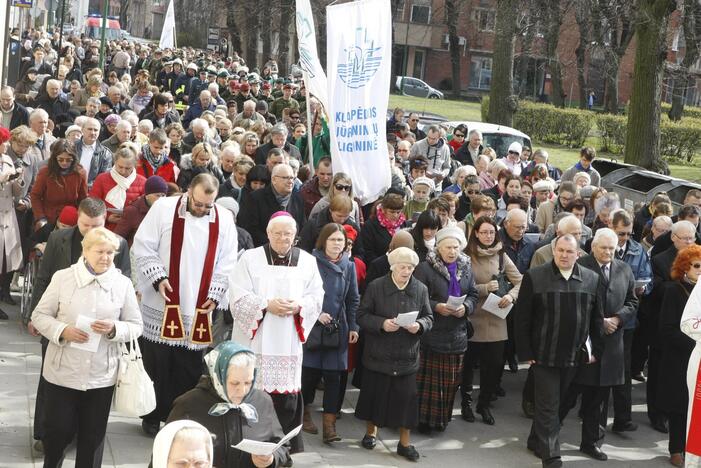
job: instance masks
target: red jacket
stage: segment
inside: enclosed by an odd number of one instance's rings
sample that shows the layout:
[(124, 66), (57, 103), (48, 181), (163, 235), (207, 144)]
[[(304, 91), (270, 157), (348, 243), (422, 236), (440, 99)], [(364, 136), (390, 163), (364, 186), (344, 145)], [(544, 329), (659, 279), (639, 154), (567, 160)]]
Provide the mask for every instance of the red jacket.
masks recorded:
[(163, 178), (167, 182), (176, 183), (179, 172), (179, 170), (175, 164), (170, 159), (158, 168), (154, 174), (152, 166), (145, 160), (142, 157), (137, 163), (137, 173), (147, 178), (153, 175), (157, 175)]
[[(117, 185), (116, 181), (112, 177), (110, 172), (105, 172), (97, 176), (90, 191), (89, 196), (103, 200), (108, 208), (116, 208), (104, 199), (109, 191)], [(129, 206), (135, 200), (139, 197), (144, 194), (146, 178), (138, 173), (134, 181), (127, 190), (126, 199), (123, 209)], [(116, 223), (106, 222), (107, 229), (114, 231)], [(110, 212), (106, 218), (110, 219)]]
[(56, 179), (49, 177), (48, 170), (48, 166), (44, 166), (39, 170), (34, 184), (30, 194), (33, 214), (35, 221), (45, 218), (48, 223), (55, 224), (64, 206), (70, 205), (77, 208), (80, 201), (87, 197), (87, 176), (83, 168), (78, 168), (78, 172), (73, 172), (65, 176), (60, 176)]

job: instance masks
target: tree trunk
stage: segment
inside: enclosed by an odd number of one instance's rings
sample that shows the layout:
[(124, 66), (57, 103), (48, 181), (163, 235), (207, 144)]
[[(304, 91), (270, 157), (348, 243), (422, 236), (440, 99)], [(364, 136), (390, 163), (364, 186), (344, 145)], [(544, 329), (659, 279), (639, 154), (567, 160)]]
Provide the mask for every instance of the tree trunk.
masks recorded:
[(674, 76), (674, 83), (672, 97), (672, 106), (668, 114), (670, 119), (676, 121), (681, 120), (685, 102), (687, 89), (694, 86), (695, 78), (689, 76), (689, 69), (696, 61), (700, 56), (699, 50), (701, 38), (701, 8), (696, 0), (684, 0), (684, 6), (682, 22), (683, 26), (685, 42), (685, 54), (679, 67)]
[(513, 126), (513, 115), (517, 108), (517, 96), (513, 96), (513, 69), (514, 43), (519, 1), (515, 0), (497, 0), (495, 34), (492, 70), (492, 79), (490, 91), (489, 114), (489, 122), (509, 126)]
[[(529, 92), (528, 85), (528, 71), (534, 39), (536, 31), (536, 24), (529, 24), (526, 29), (524, 38), (522, 45), (517, 75), (519, 79), (518, 94), (521, 98), (525, 97)], [(536, 78), (534, 72), (534, 81)], [(533, 19), (533, 23), (535, 23), (535, 19)]]
[(620, 60), (616, 54), (607, 54), (607, 57), (605, 70), (606, 92), (604, 98), (604, 112), (614, 114), (618, 114), (619, 109), (618, 105), (619, 95), (619, 72)]
[(241, 35), (240, 34), (239, 28), (236, 22), (237, 18), (236, 5), (237, 4), (236, 0), (227, 0), (227, 27), (230, 38), (230, 55), (233, 55), (233, 52), (242, 53)]
[(565, 101), (565, 96), (562, 79), (561, 66), (557, 52), (562, 21), (562, 12), (560, 2), (555, 0), (543, 2), (544, 15), (546, 23), (546, 53), (548, 61), (548, 68), (551, 76), (552, 92), (551, 100), (554, 105), (558, 107), (564, 107)]
[(579, 91), (579, 109), (588, 109), (588, 90), (587, 77), (585, 72), (586, 56), (591, 41), (590, 36), (590, 17), (589, 10), (586, 6), (584, 1), (575, 6), (575, 17), (579, 31), (579, 43), (575, 51), (577, 67), (577, 75)]
[(667, 166), (661, 158), (660, 151), (660, 108), (662, 77), (666, 52), (666, 34), (668, 17), (676, 7), (674, 0), (637, 0), (637, 8), (639, 16), (636, 27), (637, 40), (632, 91), (630, 99), (624, 155), (626, 163), (639, 165), (653, 171), (667, 171)]
[(287, 76), (290, 62), (289, 52), (290, 32), (291, 25), (293, 22), (295, 10), (294, 0), (280, 0), (280, 13), (279, 36), (278, 59), (279, 76)]
[(459, 37), (457, 27), (460, 10), (458, 4), (461, 0), (445, 0), (447, 23), (449, 42), (449, 50), (451, 63), (452, 79), (452, 92), (454, 99), (460, 99), (461, 93), (461, 59)]
[(244, 3), (246, 13), (243, 17), (244, 29), (246, 31), (245, 40), (244, 60), (246, 61), (246, 66), (252, 71), (257, 65), (257, 44), (260, 27), (259, 14), (257, 3), (250, 0)]
[(325, 0), (312, 0), (311, 3), (316, 32), (316, 38), (318, 55), (322, 68), (326, 68), (327, 51), (326, 32), (326, 6), (329, 2)]
[(131, 5), (130, 6), (131, 0), (120, 0), (119, 20), (120, 22), (121, 28), (127, 30), (129, 25), (127, 19), (127, 13)]

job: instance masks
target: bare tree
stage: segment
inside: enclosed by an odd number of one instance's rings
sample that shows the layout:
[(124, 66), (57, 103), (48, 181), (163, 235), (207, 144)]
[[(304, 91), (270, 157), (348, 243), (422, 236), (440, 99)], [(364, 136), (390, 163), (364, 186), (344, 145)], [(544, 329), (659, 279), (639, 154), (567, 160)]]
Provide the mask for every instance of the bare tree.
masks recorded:
[(279, 24), (279, 34), (278, 55), (277, 60), (280, 76), (286, 76), (288, 72), (290, 49), (289, 51), (290, 33), (291, 27), (294, 22), (295, 6), (294, 0), (279, 0), (278, 4), (280, 9)]
[(450, 58), (451, 62), (452, 86), (453, 97), (459, 100), (461, 93), (461, 50), (459, 42), (460, 38), (458, 34), (458, 22), (460, 13), (463, 8), (463, 0), (445, 0), (446, 17), (448, 33)]
[(513, 72), (514, 42), (520, 1), (515, 0), (497, 0), (496, 5), (495, 43), (493, 55), (493, 71), (490, 91), (489, 114), (489, 121), (493, 123), (511, 126), (513, 122), (513, 116), (517, 108), (517, 97), (513, 93)]
[(539, 5), (545, 30), (546, 55), (548, 62), (548, 67), (551, 76), (552, 90), (552, 103), (558, 107), (564, 107), (565, 99), (565, 93), (563, 89), (562, 70), (561, 64), (557, 52), (562, 21), (570, 6), (571, 1), (553, 0), (539, 0)]
[(246, 32), (245, 37), (245, 44), (244, 57), (247, 67), (251, 70), (257, 66), (257, 51), (258, 39), (261, 28), (259, 18), (261, 9), (258, 2), (254, 0), (246, 0), (243, 2), (245, 14), (242, 17), (244, 26), (243, 28)]
[(586, 60), (587, 55), (590, 49), (591, 39), (591, 0), (582, 0), (575, 3), (574, 13), (579, 32), (579, 43), (575, 51), (579, 92), (579, 109), (587, 109), (588, 89), (587, 76), (585, 72)]
[(699, 58), (701, 43), (701, 5), (699, 5), (698, 0), (683, 0), (682, 9), (682, 26), (685, 44), (685, 51), (683, 59), (679, 65), (667, 64), (667, 68), (674, 80), (674, 84), (672, 94), (672, 106), (668, 114), (669, 118), (676, 121), (681, 119), (683, 112), (687, 90), (693, 88), (695, 84), (695, 77), (690, 76), (689, 70)]
[(523, 8), (526, 13), (523, 17), (523, 21), (517, 33), (518, 38), (522, 36), (519, 65), (517, 72), (518, 82), (518, 95), (522, 98), (528, 94), (528, 82), (527, 75), (534, 46), (534, 42), (538, 29), (539, 17), (539, 13), (537, 5), (538, 0), (528, 0), (528, 7)]
[(237, 6), (238, 2), (235, 0), (226, 0), (227, 12), (227, 27), (230, 39), (231, 50), (240, 53), (242, 50), (241, 34), (237, 22), (238, 17), (237, 12)]
[(606, 88), (604, 99), (604, 108), (605, 112), (616, 114), (618, 113), (620, 63), (635, 33), (634, 18), (635, 11), (634, 6), (630, 0), (597, 0), (594, 4), (592, 10), (592, 34), (595, 41), (595, 46), (604, 54), (603, 69)]
[(662, 77), (667, 50), (666, 37), (668, 18), (677, 6), (675, 0), (636, 0), (637, 17), (635, 26), (637, 41), (633, 81), (628, 116), (626, 138), (624, 154), (626, 163), (639, 165), (649, 170), (667, 172), (667, 167), (660, 155), (660, 109)]

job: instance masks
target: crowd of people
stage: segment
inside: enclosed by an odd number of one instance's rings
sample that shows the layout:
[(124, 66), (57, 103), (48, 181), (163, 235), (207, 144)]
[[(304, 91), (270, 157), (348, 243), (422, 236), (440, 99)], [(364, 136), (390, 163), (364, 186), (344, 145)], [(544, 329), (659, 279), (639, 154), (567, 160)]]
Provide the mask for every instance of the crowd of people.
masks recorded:
[[(155, 438), (151, 466), (292, 466), (292, 454), (304, 451), (304, 438), (317, 434), (329, 444), (354, 435), (368, 451), (376, 447), (379, 428), (399, 429), (398, 456), (417, 462), (421, 455), (411, 443), (411, 431), (440, 436), (451, 421), (457, 394), (464, 421), (495, 425), (508, 409), (501, 404), (503, 374), (528, 367), (521, 408), (533, 422), (526, 446), (548, 467), (561, 466), (559, 430), (569, 411), (577, 407), (582, 421), (580, 451), (595, 460), (608, 459), (601, 447), (612, 400), (614, 433), (633, 432), (631, 381), (645, 382), (648, 418), (654, 430), (669, 434), (669, 461), (675, 466), (701, 466), (701, 403), (696, 389), (701, 349), (701, 289), (694, 287), (701, 273), (701, 190), (688, 190), (678, 211), (664, 191), (633, 212), (623, 208), (619, 194), (602, 187), (594, 148), (582, 147), (579, 161), (563, 171), (549, 164), (547, 151), (510, 143), (507, 154), (497, 154), (475, 129), (421, 125), (420, 116), (397, 108), (387, 123), (387, 156), (391, 163), (389, 189), (378, 201), (362, 206), (354, 195), (354, 179), (333, 169), (326, 115), (298, 78), (279, 76), (275, 60), (250, 70), (242, 58), (191, 49), (164, 50), (125, 41), (107, 43), (107, 66), (99, 69), (97, 43), (88, 38), (28, 31), (21, 36), (23, 59), (19, 83), (0, 89), (0, 229), (2, 233), (0, 301), (14, 305), (25, 262), (40, 257), (24, 322), (42, 342), (42, 371), (37, 393), (33, 436), (48, 468), (60, 466), (69, 443), (77, 437), (76, 467), (99, 467), (118, 367), (119, 345), (138, 335), (144, 366), (154, 385), (157, 407), (141, 418), (144, 433)], [(340, 434), (336, 427), (349, 382), (360, 389), (354, 416), (366, 422), (365, 434)], [(268, 455), (253, 455), (233, 447), (244, 438), (273, 443), (300, 426), (304, 431)], [(321, 388), (321, 432), (313, 404)], [(480, 391), (473, 399), (476, 372)]]

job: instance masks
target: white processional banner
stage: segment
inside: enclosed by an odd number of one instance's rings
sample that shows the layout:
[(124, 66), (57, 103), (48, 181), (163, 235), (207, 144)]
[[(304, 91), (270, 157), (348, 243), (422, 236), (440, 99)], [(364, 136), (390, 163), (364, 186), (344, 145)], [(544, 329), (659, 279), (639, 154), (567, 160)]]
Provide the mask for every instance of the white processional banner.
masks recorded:
[(309, 0), (296, 0), (296, 25), (298, 41), (298, 47), (300, 59), (300, 65), (305, 73), (305, 86), (309, 93), (316, 97), (323, 106), (325, 111), (328, 112), (328, 100), (327, 77), (320, 63), (317, 48), (315, 25), (311, 6)]
[(163, 49), (175, 47), (175, 26), (174, 4), (173, 6), (174, 0), (170, 0), (167, 9), (163, 25), (163, 27), (159, 43), (159, 48)]
[(334, 172), (344, 172), (350, 175), (353, 182), (353, 190), (363, 205), (372, 202), (384, 194), (390, 185), (391, 175), (386, 142), (386, 119), (391, 71), (392, 30), (390, 0), (361, 0), (327, 7), (327, 66), (331, 146)]

